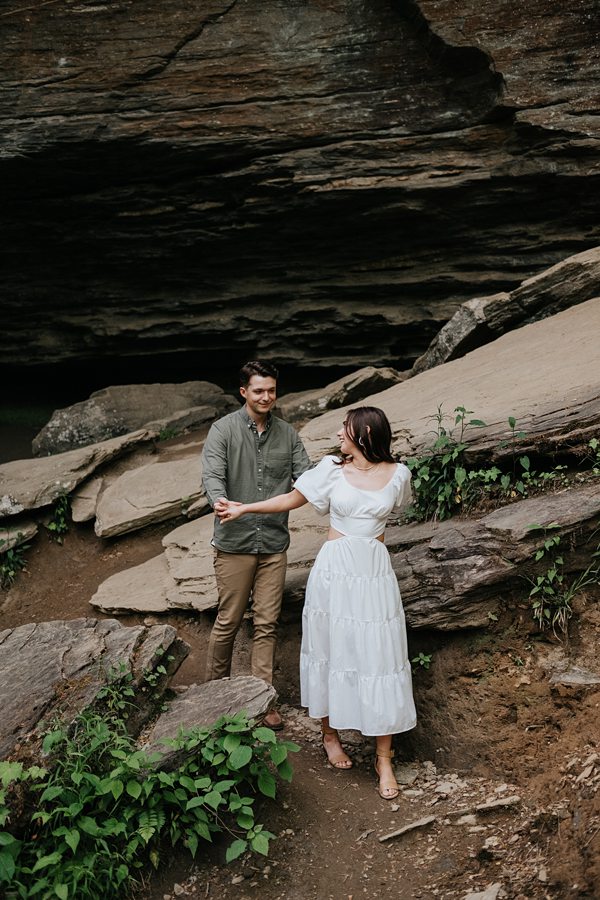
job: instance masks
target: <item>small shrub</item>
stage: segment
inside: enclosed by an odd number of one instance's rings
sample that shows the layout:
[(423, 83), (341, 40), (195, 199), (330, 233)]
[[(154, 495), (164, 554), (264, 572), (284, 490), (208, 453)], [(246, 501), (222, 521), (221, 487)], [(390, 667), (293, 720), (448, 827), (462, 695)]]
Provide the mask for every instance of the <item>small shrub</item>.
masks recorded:
[(0, 539), (0, 588), (7, 589), (14, 583), (18, 574), (26, 568), (25, 553), (30, 547), (26, 544), (20, 544), (2, 551), (2, 546), (7, 542)]
[(164, 441), (169, 440), (177, 436), (179, 432), (176, 428), (169, 426), (164, 426), (160, 431), (158, 435), (158, 441)]
[(555, 522), (545, 526), (534, 524), (529, 526), (530, 530), (542, 530), (545, 536), (543, 544), (537, 549), (534, 558), (536, 562), (546, 561), (547, 565), (543, 571), (527, 579), (531, 586), (529, 594), (534, 619), (541, 629), (551, 627), (556, 635), (557, 628), (565, 634), (568, 629), (568, 624), (572, 614), (572, 603), (576, 595), (589, 585), (600, 583), (600, 545), (594, 551), (590, 564), (571, 581), (567, 580), (564, 557), (560, 551), (561, 537), (557, 534), (546, 535), (548, 531), (559, 527)]
[(420, 653), (410, 661), (413, 667), (420, 667), (426, 670), (428, 670), (432, 662), (433, 654), (426, 654), (422, 652), (418, 652)]
[[(468, 473), (464, 463), (464, 452), (468, 445), (464, 441), (464, 434), (467, 426), (484, 427), (485, 422), (475, 419), (466, 420), (472, 413), (461, 406), (454, 409), (454, 428), (448, 429), (444, 424), (445, 416), (440, 405), (434, 418), (436, 424), (435, 441), (424, 455), (407, 460), (407, 464), (413, 476), (414, 503), (407, 513), (408, 517), (421, 521), (427, 519), (448, 519), (462, 506)], [(454, 436), (455, 427), (459, 427), (458, 437)]]
[(61, 494), (55, 503), (51, 519), (45, 526), (49, 534), (50, 538), (59, 544), (63, 544), (64, 536), (69, 530), (68, 513), (69, 515), (69, 497), (65, 494)]
[[(49, 758), (48, 769), (25, 769), (18, 763), (0, 762), (0, 829), (0, 876), (0, 889), (13, 898), (97, 898), (99, 885), (107, 898), (129, 895), (141, 868), (149, 862), (158, 867), (162, 853), (181, 843), (195, 856), (201, 841), (211, 841), (214, 835), (224, 832), (231, 838), (226, 860), (233, 860), (247, 849), (266, 856), (273, 836), (256, 818), (254, 807), (257, 794), (273, 798), (276, 792), (276, 775), (290, 781), (293, 772), (287, 756), (300, 748), (288, 741), (278, 741), (272, 730), (255, 724), (244, 713), (221, 719), (211, 727), (182, 731), (168, 746), (181, 752), (183, 761), (172, 772), (155, 768), (163, 755), (137, 750), (121, 716), (121, 701), (128, 703), (129, 693), (119, 699), (120, 686), (115, 683), (107, 687), (99, 698), (105, 709), (88, 710), (78, 716), (68, 731), (60, 726), (47, 733), (42, 747)], [(25, 802), (10, 804), (19, 789), (28, 791)], [(28, 812), (19, 816), (12, 805)]]

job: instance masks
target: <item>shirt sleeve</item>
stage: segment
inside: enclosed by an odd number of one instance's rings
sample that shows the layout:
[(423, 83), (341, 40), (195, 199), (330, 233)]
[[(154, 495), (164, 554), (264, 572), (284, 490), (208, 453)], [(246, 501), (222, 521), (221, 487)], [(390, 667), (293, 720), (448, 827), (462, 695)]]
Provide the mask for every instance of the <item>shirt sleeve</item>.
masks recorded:
[(212, 507), (219, 497), (227, 497), (227, 440), (222, 428), (219, 423), (214, 423), (210, 429), (202, 453), (202, 480), (205, 494)]
[(396, 486), (397, 492), (394, 507), (394, 513), (400, 513), (403, 508), (410, 505), (413, 501), (411, 483), (412, 473), (406, 465), (402, 464), (398, 464), (398, 471), (396, 477)]
[(329, 510), (331, 493), (333, 485), (333, 479), (335, 468), (335, 457), (326, 455), (316, 467), (302, 473), (296, 481), (294, 486), (309, 502), (320, 515), (325, 515)]
[(312, 464), (300, 438), (297, 434), (294, 440), (292, 451), (292, 477), (294, 481), (302, 474), (311, 468)]

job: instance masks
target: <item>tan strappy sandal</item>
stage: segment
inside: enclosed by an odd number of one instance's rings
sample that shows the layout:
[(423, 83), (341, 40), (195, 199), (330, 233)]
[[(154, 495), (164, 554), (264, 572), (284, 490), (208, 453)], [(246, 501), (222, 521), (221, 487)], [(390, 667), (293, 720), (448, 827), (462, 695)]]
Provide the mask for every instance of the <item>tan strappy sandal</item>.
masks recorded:
[(328, 726), (322, 724), (321, 727), (323, 739), (323, 749), (330, 763), (334, 768), (342, 770), (350, 770), (353, 766), (353, 762), (343, 750), (341, 752), (342, 755), (332, 756), (328, 753), (324, 739), (326, 735), (334, 734), (339, 737), (337, 730)]
[(380, 797), (385, 800), (392, 800), (398, 797), (400, 792), (397, 782), (394, 787), (381, 787), (381, 778), (377, 763), (377, 758), (380, 757), (388, 759), (392, 759), (395, 755), (393, 750), (385, 751), (376, 749), (376, 754), (374, 763), (374, 767), (379, 780), (377, 789)]

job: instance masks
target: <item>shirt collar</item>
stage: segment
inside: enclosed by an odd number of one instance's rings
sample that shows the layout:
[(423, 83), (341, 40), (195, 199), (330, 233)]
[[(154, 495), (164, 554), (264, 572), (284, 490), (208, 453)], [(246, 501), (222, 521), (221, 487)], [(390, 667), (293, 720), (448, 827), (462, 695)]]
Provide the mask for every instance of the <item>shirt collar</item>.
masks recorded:
[[(240, 413), (242, 418), (244, 422), (248, 428), (256, 428), (256, 424), (252, 417), (248, 414), (245, 405), (240, 408)], [(272, 415), (269, 411), (265, 424), (265, 431), (268, 431), (270, 429), (272, 421)]]

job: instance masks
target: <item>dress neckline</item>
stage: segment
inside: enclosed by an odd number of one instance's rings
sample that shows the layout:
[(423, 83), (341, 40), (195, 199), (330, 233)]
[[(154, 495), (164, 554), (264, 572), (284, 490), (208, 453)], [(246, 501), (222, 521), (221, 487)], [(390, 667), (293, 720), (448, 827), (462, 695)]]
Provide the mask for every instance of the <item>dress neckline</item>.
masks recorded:
[(370, 494), (375, 493), (379, 493), (383, 491), (388, 488), (393, 481), (396, 476), (398, 470), (397, 468), (398, 464), (396, 464), (396, 469), (386, 484), (382, 488), (370, 490), (366, 489), (359, 488), (352, 484), (346, 477), (343, 472), (343, 466), (340, 467), (340, 473), (345, 482), (352, 488), (361, 492)]

